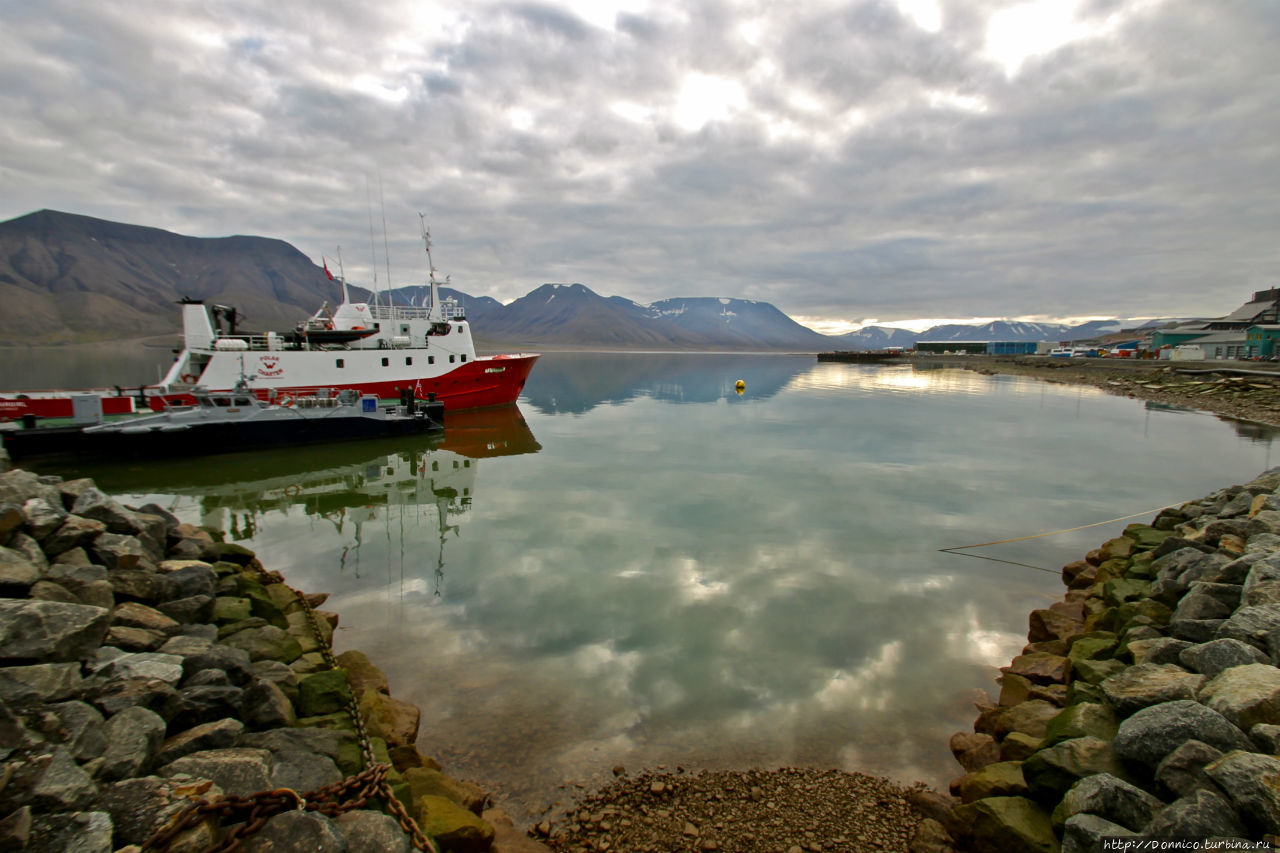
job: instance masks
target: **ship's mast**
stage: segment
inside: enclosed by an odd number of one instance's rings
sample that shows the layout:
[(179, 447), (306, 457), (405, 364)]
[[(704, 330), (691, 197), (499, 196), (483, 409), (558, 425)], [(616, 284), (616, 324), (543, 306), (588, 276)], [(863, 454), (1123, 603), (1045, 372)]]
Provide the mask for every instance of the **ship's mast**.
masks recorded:
[(343, 294), (343, 304), (349, 304), (349, 296), (348, 287), (344, 272), (340, 244), (337, 248), (337, 257), (340, 271), (339, 276)]
[(438, 290), (438, 283), (435, 277), (436, 269), (433, 262), (431, 252), (431, 242), (429, 230), (425, 224), (425, 215), (419, 212), (422, 237), (426, 254), (428, 259), (430, 301), (429, 319), (432, 322), (443, 322), (444, 318), (440, 305)]

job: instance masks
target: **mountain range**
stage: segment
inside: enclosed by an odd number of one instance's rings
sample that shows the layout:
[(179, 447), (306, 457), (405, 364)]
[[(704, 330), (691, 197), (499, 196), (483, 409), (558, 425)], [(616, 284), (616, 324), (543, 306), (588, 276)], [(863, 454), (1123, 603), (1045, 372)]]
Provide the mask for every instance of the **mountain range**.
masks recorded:
[[(0, 344), (11, 345), (145, 337), (177, 332), (179, 299), (190, 298), (237, 306), (245, 329), (287, 329), (314, 313), (321, 303), (341, 300), (340, 287), (299, 250), (281, 240), (249, 236), (202, 238), (44, 209), (0, 224)], [(911, 347), (918, 340), (950, 341), (969, 340), (1052, 341), (1090, 338), (1122, 328), (1121, 321), (1103, 321), (1082, 326), (997, 322), (979, 326), (941, 325), (922, 332), (873, 326), (840, 336), (823, 335), (798, 323), (768, 302), (716, 297), (680, 297), (643, 305), (619, 296), (603, 297), (582, 284), (547, 283), (508, 304), (442, 287), (441, 292), (463, 304), (480, 347), (754, 351), (801, 351)], [(377, 294), (377, 299), (421, 306), (427, 297), (426, 286), (408, 286)], [(372, 299), (370, 292), (351, 285), (352, 299)]]

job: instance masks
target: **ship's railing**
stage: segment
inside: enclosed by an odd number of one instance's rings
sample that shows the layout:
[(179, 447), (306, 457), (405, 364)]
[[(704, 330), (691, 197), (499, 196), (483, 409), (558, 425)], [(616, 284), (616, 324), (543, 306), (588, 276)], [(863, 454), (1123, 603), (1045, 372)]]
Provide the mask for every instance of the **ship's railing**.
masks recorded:
[[(429, 320), (431, 309), (426, 307), (371, 305), (369, 307), (372, 318), (376, 320)], [(465, 307), (451, 300), (446, 300), (441, 303), (442, 316), (446, 320), (465, 320)]]

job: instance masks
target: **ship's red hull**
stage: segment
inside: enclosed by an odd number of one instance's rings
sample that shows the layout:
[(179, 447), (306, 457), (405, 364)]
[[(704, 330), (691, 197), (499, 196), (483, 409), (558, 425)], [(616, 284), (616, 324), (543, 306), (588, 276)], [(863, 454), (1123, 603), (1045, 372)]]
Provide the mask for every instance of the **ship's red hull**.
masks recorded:
[[(276, 395), (309, 395), (321, 388), (336, 390), (351, 388), (386, 399), (398, 399), (403, 388), (412, 388), (417, 399), (426, 399), (430, 393), (444, 403), (446, 412), (503, 405), (516, 401), (538, 356), (533, 354), (478, 358), (468, 362), (441, 376), (396, 382), (333, 383), (324, 385), (288, 387), (272, 389)], [(31, 392), (0, 397), (0, 420), (13, 420), (28, 414), (43, 418), (72, 417), (71, 392)], [(101, 391), (104, 414), (128, 414), (142, 409), (136, 392), (131, 396), (104, 396), (116, 391)], [(147, 406), (158, 411), (169, 405), (186, 405), (194, 403), (194, 397), (184, 393), (159, 393), (157, 389), (146, 389)], [(268, 397), (268, 390), (259, 389), (254, 392), (264, 399)], [(214, 392), (227, 391), (231, 389), (209, 389)]]

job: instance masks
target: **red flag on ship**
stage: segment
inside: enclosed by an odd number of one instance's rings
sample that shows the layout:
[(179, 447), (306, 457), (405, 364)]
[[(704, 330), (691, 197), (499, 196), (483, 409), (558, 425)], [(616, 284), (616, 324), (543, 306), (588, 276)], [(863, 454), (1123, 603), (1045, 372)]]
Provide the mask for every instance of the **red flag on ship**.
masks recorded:
[(327, 266), (327, 261), (322, 255), (322, 260), (324, 271), (329, 280), (333, 282), (334, 278)]

